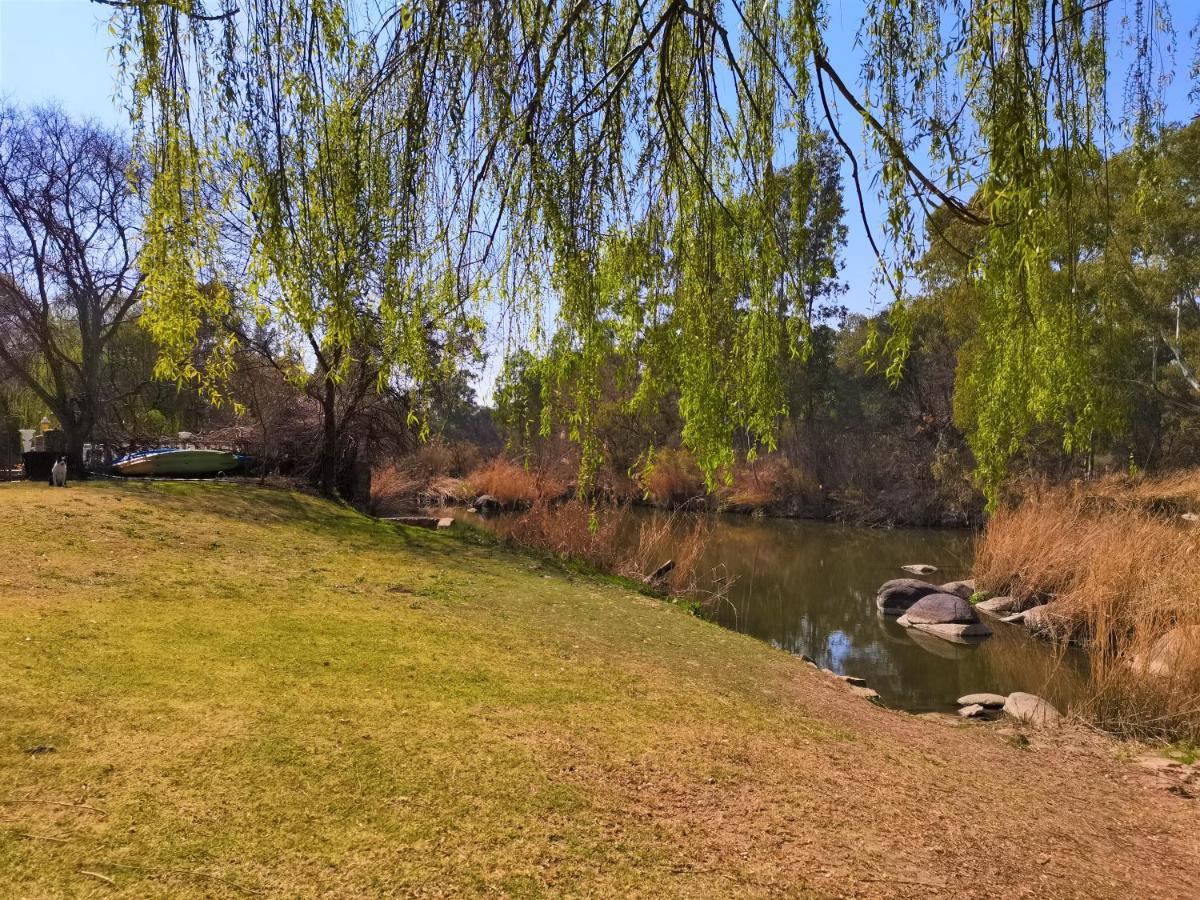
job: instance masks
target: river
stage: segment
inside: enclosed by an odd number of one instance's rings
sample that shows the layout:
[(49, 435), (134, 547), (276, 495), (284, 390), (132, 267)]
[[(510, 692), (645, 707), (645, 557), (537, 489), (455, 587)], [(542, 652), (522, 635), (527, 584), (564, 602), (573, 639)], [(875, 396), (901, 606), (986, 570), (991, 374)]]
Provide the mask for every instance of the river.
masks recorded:
[[(910, 577), (901, 567), (907, 564), (930, 564), (939, 570), (927, 578), (937, 584), (970, 576), (974, 534), (963, 530), (921, 529), (873, 529), (810, 521), (713, 515), (709, 542), (697, 570), (700, 589), (709, 590), (718, 581), (727, 583), (722, 601), (707, 608), (706, 615), (725, 627), (756, 637), (791, 653), (804, 654), (837, 673), (863, 677), (888, 706), (916, 712), (954, 710), (957, 698), (967, 693), (1027, 691), (1043, 696), (1064, 710), (1081, 686), (1084, 658), (1078, 651), (1058, 651), (1050, 643), (1031, 637), (1023, 628), (983, 617), (994, 635), (974, 645), (958, 644), (905, 628), (878, 613), (874, 599), (878, 586), (891, 578)], [(635, 510), (638, 519), (664, 515), (650, 510)], [(636, 528), (621, 539), (636, 540)]]

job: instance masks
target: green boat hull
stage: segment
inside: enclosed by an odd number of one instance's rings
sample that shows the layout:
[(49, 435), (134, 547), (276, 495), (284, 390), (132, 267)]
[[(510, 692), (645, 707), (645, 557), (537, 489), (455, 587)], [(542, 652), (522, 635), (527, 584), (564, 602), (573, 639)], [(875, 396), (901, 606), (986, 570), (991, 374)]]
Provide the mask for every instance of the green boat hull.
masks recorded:
[(163, 476), (201, 476), (232, 472), (240, 465), (237, 457), (233, 452), (212, 450), (188, 450), (181, 449), (149, 452), (132, 456), (115, 463), (114, 468), (122, 475), (132, 477)]

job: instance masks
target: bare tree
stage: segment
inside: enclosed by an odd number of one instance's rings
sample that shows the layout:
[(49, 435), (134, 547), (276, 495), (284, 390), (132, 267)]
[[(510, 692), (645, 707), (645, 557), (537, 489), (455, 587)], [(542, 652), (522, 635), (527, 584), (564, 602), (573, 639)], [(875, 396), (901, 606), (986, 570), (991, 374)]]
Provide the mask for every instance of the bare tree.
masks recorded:
[(27, 110), (0, 108), (0, 370), (26, 387), (55, 415), (65, 433), (69, 457), (77, 466), (84, 445), (104, 418), (106, 403), (105, 353), (118, 330), (138, 306), (142, 280), (137, 264), (141, 215), (132, 179), (130, 150), (120, 135), (93, 122), (73, 120), (60, 109), (45, 106)]

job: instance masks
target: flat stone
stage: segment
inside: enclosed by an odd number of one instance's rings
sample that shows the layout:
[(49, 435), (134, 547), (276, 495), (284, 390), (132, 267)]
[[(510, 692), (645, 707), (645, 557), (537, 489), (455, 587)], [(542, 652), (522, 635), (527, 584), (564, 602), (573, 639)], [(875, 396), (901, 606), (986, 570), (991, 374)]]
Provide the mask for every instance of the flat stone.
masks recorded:
[(973, 605), (977, 611), (995, 617), (1000, 618), (1014, 614), (1023, 612), (1023, 603), (1018, 598), (1010, 596), (998, 596)]
[(881, 699), (878, 692), (868, 687), (851, 686), (851, 690), (854, 695), (873, 702), (877, 702)]
[(950, 623), (946, 624), (905, 623), (905, 616), (897, 621), (901, 625), (954, 643), (973, 644), (992, 635), (992, 630), (980, 622), (965, 624)]
[(1021, 722), (1040, 727), (1057, 726), (1061, 720), (1061, 715), (1049, 702), (1035, 695), (1024, 692), (1014, 692), (1007, 697), (1003, 708), (1004, 712)]
[(981, 718), (986, 716), (987, 711), (984, 706), (977, 704), (965, 705), (958, 710), (958, 716), (966, 718)]
[(958, 698), (957, 703), (961, 706), (979, 705), (989, 709), (999, 709), (1003, 707), (1006, 700), (1006, 696), (993, 693), (973, 693)]
[(444, 530), (453, 527), (455, 519), (451, 518), (439, 518), (436, 527), (440, 530)]
[(857, 687), (866, 687), (867, 683), (865, 679), (861, 677), (849, 675), (839, 675), (838, 677), (847, 684)]
[(905, 612), (905, 617), (910, 625), (923, 624), (970, 624), (978, 622), (978, 616), (970, 603), (961, 597), (952, 594), (937, 593), (927, 595), (916, 602)]
[(934, 566), (925, 564), (910, 564), (899, 567), (903, 570), (916, 575), (927, 575), (935, 573), (938, 569)]

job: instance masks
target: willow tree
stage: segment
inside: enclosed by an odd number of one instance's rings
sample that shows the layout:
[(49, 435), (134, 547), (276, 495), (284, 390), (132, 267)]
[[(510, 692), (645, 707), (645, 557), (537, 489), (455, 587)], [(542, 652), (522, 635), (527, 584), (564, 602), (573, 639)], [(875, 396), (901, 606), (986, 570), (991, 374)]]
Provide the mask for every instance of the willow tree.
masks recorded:
[[(777, 314), (787, 260), (776, 222), (777, 168), (805, 161), (818, 125), (829, 129), (851, 157), (851, 177), (894, 311), (884, 352), (897, 378), (907, 351), (907, 286), (920, 250), (920, 220), (936, 207), (984, 231), (971, 269), (982, 288), (980, 357), (971, 364), (987, 386), (974, 443), (985, 480), (994, 487), (1024, 436), (1041, 422), (1059, 421), (1072, 444), (1089, 435), (1087, 309), (1049, 283), (1048, 236), (1073, 233), (1072, 202), (1046, 202), (1077, 188), (1068, 173), (1076, 161), (1105, 155), (1113, 138), (1105, 101), (1111, 45), (1132, 45), (1127, 116), (1135, 142), (1152, 133), (1161, 114), (1155, 99), (1171, 29), (1167, 0), (1145, 0), (1121, 23), (1111, 22), (1105, 0), (947, 0), (941, 3), (865, 0), (860, 35), (864, 61), (858, 85), (830, 63), (825, 0), (613, 0), (521, 0), (508, 4), (426, 0), (394, 6), (359, 0), (106, 0), (115, 7), (120, 49), (133, 85), (134, 117), (158, 174), (151, 204), (163, 251), (149, 260), (147, 303), (162, 310), (158, 330), (182, 337), (201, 306), (178, 276), (205, 246), (213, 214), (196, 183), (240, 141), (236, 134), (271, 123), (242, 115), (231, 99), (274, 81), (272, 59), (292, 59), (283, 81), (333, 67), (355, 47), (372, 69), (343, 98), (351, 109), (370, 108), (399, 135), (400, 158), (430, 158), (437, 189), (397, 192), (392, 212), (401, 220), (428, 221), (434, 208), (449, 226), (428, 243), (404, 248), (459, 281), (467, 269), (491, 276), (491, 296), (518, 310), (552, 310), (574, 353), (569, 413), (588, 469), (597, 454), (590, 414), (610, 330), (642, 354), (637, 365), (648, 386), (668, 371), (678, 380), (685, 439), (710, 474), (729, 460), (734, 432), (747, 431), (769, 446), (784, 406), (779, 360), (804, 350), (805, 293), (785, 290), (790, 315)], [(887, 213), (873, 228), (862, 201), (868, 170), (875, 173)], [(865, 131), (867, 154), (855, 160), (841, 129), (856, 120)], [(632, 289), (625, 275), (663, 263), (664, 279)], [(670, 315), (676, 339), (646, 343), (637, 338)], [(326, 324), (336, 334), (349, 323), (347, 306)], [(328, 41), (325, 20), (337, 21), (343, 44)], [(264, 203), (286, 202), (278, 188)], [(285, 248), (299, 263), (299, 244)]]
[[(178, 11), (169, 5), (145, 4), (128, 24), (146, 55), (133, 83), (134, 119), (142, 125), (139, 148), (156, 171), (146, 225), (146, 325), (162, 347), (159, 375), (198, 383), (215, 402), (223, 399), (237, 349), (259, 349), (319, 402), (323, 426), (317, 473), (323, 491), (334, 494), (351, 427), (374, 393), (400, 388), (414, 392), (443, 369), (453, 370), (459, 335), (470, 326), (452, 269), (428, 266), (449, 219), (433, 200), (436, 180), (447, 174), (422, 148), (429, 98), (421, 82), (376, 81), (383, 64), (377, 38), (359, 28), (342, 4), (291, 1), (249, 5), (242, 16), (189, 17), (192, 46), (198, 50), (214, 40), (231, 51), (225, 56), (197, 53), (190, 92), (174, 81), (174, 40), (181, 40)], [(218, 336), (196, 360), (200, 334), (215, 331)], [(252, 334), (266, 330), (277, 340), (259, 347)]]

